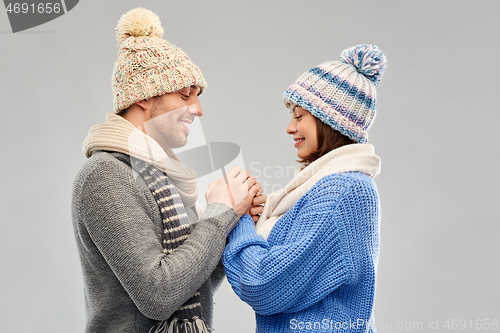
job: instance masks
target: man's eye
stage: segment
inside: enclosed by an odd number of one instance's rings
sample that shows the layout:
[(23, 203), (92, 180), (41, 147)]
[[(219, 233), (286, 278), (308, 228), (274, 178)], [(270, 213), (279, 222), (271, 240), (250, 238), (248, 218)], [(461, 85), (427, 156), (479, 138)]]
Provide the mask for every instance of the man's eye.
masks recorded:
[(189, 97), (189, 95), (181, 94), (184, 99), (188, 99)]
[(303, 116), (298, 116), (294, 118), (297, 120), (301, 120), (299, 119)]

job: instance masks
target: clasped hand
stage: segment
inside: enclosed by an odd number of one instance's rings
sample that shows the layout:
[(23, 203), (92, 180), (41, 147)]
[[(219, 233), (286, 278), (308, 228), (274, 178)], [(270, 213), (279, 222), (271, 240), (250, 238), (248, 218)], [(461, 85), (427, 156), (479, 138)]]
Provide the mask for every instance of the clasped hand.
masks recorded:
[(242, 171), (237, 167), (233, 167), (224, 177), (213, 182), (209, 185), (205, 195), (207, 204), (214, 202), (219, 202), (227, 205), (231, 207), (235, 210), (239, 217), (246, 213), (252, 216), (255, 223), (258, 219), (263, 209), (261, 205), (266, 201), (267, 197), (262, 194), (262, 188), (255, 178), (250, 176), (247, 170)]

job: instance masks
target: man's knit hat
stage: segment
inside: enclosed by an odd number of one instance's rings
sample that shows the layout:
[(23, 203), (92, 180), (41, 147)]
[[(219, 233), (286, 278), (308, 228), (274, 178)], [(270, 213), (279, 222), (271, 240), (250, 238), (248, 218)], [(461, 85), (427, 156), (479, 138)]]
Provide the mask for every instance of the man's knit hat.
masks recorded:
[(207, 85), (201, 72), (181, 49), (161, 38), (164, 31), (158, 16), (149, 10), (141, 8), (136, 8), (123, 15), (119, 21), (116, 30), (118, 43), (120, 47), (118, 58), (115, 64), (112, 81), (112, 88), (114, 96), (114, 108), (117, 113), (135, 103), (194, 85), (200, 86), (202, 92)]
[(368, 141), (368, 131), (374, 119), (376, 112), (376, 91), (375, 86), (380, 83), (382, 74), (386, 66), (386, 56), (374, 45), (359, 45), (342, 51), (341, 61), (326, 62), (302, 74), (284, 93), (283, 101), (297, 104), (333, 128), (356, 142), (363, 143)]

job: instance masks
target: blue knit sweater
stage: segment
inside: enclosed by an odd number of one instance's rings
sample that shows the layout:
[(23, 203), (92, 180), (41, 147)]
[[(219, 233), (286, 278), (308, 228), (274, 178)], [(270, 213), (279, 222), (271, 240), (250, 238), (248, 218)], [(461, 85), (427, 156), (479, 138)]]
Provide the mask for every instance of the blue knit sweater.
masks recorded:
[(257, 332), (262, 333), (293, 332), (301, 331), (318, 332), (374, 332), (373, 310), (376, 274), (379, 250), (379, 220), (380, 214), (378, 194), (374, 180), (359, 172), (349, 172), (325, 176), (297, 202), (295, 206), (280, 218), (272, 230), (267, 240), (256, 234), (253, 221), (247, 214), (242, 217), (239, 224), (230, 234), (230, 242), (224, 253), (224, 263), (228, 280), (236, 294), (256, 311)]

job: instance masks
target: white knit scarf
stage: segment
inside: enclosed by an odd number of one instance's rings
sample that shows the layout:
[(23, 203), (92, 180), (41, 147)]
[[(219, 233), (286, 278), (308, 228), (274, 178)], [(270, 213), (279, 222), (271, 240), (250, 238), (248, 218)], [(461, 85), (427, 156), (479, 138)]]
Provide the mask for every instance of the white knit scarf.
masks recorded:
[(195, 209), (198, 215), (200, 215), (199, 205), (196, 204), (197, 200), (197, 176), (195, 172), (189, 168), (175, 156), (169, 157), (157, 142), (149, 136), (137, 128), (131, 123), (122, 117), (113, 113), (109, 113), (106, 117), (106, 123), (96, 125), (91, 128), (83, 144), (83, 152), (88, 159), (97, 151), (110, 151), (122, 153), (142, 160), (152, 165), (167, 174), (174, 184), (185, 206), (190, 207), (195, 205)]
[(358, 171), (374, 177), (380, 173), (380, 158), (375, 154), (373, 145), (369, 144), (349, 144), (333, 150), (310, 164), (304, 168), (298, 169), (295, 176), (284, 188), (269, 195), (265, 204), (264, 209), (255, 227), (257, 233), (267, 239), (271, 231), (279, 218), (293, 207), (303, 195), (315, 185), (319, 180), (328, 175), (345, 172)]

